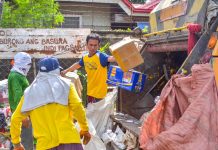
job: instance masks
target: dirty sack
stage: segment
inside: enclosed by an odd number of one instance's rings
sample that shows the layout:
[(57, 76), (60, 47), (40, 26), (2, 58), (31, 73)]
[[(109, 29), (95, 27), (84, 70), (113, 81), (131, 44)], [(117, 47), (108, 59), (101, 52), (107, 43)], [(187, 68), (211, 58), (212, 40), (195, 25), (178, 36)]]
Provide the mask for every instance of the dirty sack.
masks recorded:
[[(92, 136), (90, 141), (87, 145), (83, 145), (84, 150), (106, 150), (106, 147), (101, 138), (103, 134), (112, 124), (109, 119), (109, 115), (113, 114), (114, 112), (114, 103), (117, 98), (117, 89), (112, 90), (114, 91), (108, 93), (106, 97), (102, 100), (96, 103), (89, 103), (86, 109), (86, 114), (89, 126), (89, 131), (91, 135)], [(76, 124), (78, 131), (80, 131), (78, 124)]]
[(215, 80), (214, 73), (210, 65), (211, 64), (199, 64), (193, 66), (191, 70), (192, 74), (187, 77), (180, 75), (174, 75), (164, 88), (162, 91), (159, 101), (150, 114), (146, 119), (143, 124), (140, 135), (140, 140), (139, 138), (140, 145), (143, 150), (189, 150), (193, 149), (202, 150), (214, 150), (218, 148), (218, 93)]
[(86, 150), (98, 150), (96, 149), (101, 150), (106, 150), (106, 147), (98, 135), (96, 135), (96, 131), (91, 121), (88, 119), (89, 131), (91, 135), (91, 139), (87, 145), (83, 145), (83, 149)]
[(110, 122), (109, 116), (114, 113), (114, 102), (116, 101), (117, 97), (117, 89), (115, 89), (111, 92), (109, 92), (105, 98), (96, 103), (89, 103), (86, 109), (86, 113), (87, 117), (92, 123), (96, 131), (96, 134), (100, 137), (102, 136), (104, 132), (106, 132), (107, 129), (109, 125), (112, 125), (112, 122)]

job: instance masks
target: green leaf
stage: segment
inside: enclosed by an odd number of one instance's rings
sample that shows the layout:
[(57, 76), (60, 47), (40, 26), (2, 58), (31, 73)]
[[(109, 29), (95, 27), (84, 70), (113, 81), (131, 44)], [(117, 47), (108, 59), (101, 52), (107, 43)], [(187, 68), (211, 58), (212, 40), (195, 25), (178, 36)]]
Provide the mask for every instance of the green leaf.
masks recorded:
[(6, 28), (53, 28), (63, 23), (64, 19), (63, 15), (60, 12), (58, 3), (54, 2), (54, 0), (14, 0), (14, 1), (10, 3), (8, 2), (4, 2), (3, 5), (2, 19), (0, 25), (1, 27)]
[(108, 41), (104, 46), (100, 47), (100, 52), (106, 53), (109, 48), (110, 44)]

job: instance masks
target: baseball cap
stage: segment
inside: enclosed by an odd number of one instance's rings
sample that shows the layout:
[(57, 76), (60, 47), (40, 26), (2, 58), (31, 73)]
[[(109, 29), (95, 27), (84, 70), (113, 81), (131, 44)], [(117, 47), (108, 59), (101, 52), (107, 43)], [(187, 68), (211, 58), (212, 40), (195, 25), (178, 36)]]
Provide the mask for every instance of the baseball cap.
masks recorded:
[(53, 57), (46, 57), (41, 59), (40, 58), (38, 65), (40, 72), (49, 72), (54, 70), (58, 68), (62, 69), (62, 68), (59, 64), (59, 62), (57, 58)]

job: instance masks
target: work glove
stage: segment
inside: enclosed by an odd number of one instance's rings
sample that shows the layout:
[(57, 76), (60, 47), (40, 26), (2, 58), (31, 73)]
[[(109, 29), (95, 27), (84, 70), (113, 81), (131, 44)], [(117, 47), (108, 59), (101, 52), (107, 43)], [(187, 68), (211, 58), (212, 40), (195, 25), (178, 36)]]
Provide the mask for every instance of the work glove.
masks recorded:
[(17, 143), (19, 144), (14, 144), (14, 150), (25, 150), (25, 149), (21, 143)]
[(83, 139), (83, 145), (89, 144), (87, 143), (89, 142), (91, 138), (91, 134), (87, 131), (82, 131), (81, 129), (80, 134), (80, 138)]
[(29, 128), (30, 124), (30, 120), (28, 116), (27, 119), (26, 117), (23, 121), (22, 119), (22, 123), (23, 127), (28, 128)]

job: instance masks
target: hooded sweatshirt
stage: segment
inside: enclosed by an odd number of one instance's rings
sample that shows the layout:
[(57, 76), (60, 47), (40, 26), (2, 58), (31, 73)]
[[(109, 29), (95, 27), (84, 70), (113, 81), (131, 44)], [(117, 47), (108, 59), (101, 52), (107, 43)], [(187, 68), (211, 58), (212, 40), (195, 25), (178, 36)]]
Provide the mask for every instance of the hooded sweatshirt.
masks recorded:
[(8, 85), (9, 101), (10, 107), (12, 112), (14, 112), (21, 98), (24, 93), (25, 89), (29, 86), (29, 83), (26, 77), (27, 74), (31, 66), (31, 57), (29, 54), (22, 52), (18, 53), (14, 56), (14, 65), (8, 77)]

